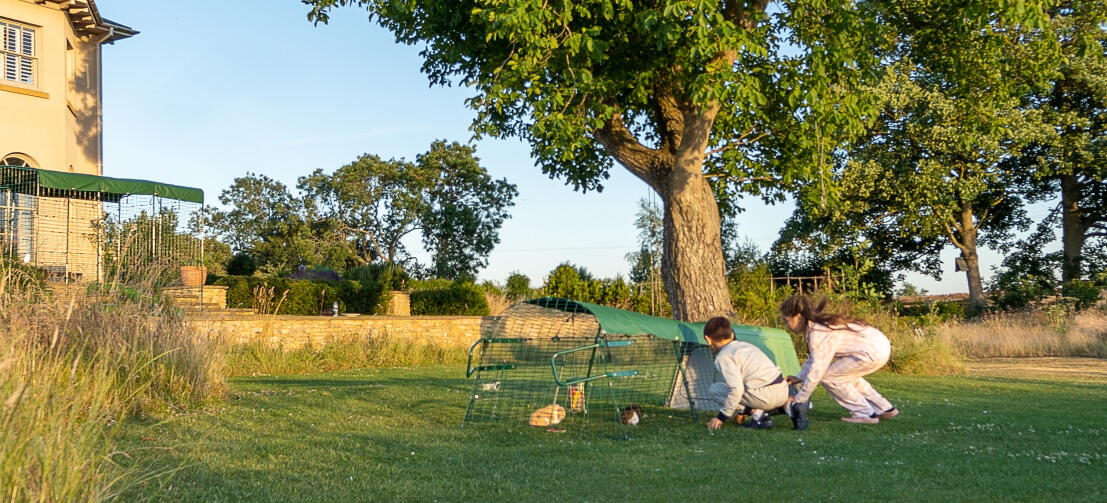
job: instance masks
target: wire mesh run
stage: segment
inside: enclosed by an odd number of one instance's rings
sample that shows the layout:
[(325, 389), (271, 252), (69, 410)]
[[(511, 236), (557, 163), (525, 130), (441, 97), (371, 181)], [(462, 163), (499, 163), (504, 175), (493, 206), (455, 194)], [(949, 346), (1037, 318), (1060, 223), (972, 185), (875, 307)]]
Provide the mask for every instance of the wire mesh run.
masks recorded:
[(684, 344), (647, 335), (604, 334), (594, 316), (587, 313), (573, 313), (526, 304), (517, 304), (482, 327), (482, 337), (471, 349), (468, 374), (476, 379), (462, 426), (474, 423), (495, 423), (518, 427), (539, 427), (584, 434), (623, 437), (638, 428), (650, 428), (652, 417), (672, 416), (674, 407), (689, 412), (688, 418), (695, 419), (687, 400), (691, 390), (683, 391), (683, 405), (675, 407), (674, 393), (678, 384), (687, 381), (683, 374)]
[(201, 214), (204, 204), (151, 195), (133, 195), (81, 190), (68, 190), (39, 186), (37, 170), (0, 165), (0, 249), (5, 256), (41, 270), (48, 280), (99, 282), (121, 280), (128, 281), (127, 274), (158, 272), (157, 282), (163, 285), (178, 283), (189, 266), (199, 270), (203, 262), (203, 232)]

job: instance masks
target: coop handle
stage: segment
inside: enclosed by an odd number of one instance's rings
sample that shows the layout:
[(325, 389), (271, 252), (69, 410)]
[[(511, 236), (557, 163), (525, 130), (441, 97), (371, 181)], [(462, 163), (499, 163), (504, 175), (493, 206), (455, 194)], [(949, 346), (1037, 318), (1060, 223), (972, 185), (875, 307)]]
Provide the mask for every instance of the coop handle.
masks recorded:
[(474, 369), (472, 366), (473, 353), (477, 346), (481, 344), (484, 340), (478, 340), (468, 349), (468, 356), (466, 376), (467, 378), (472, 376), (478, 369)]
[(594, 344), (562, 351), (553, 354), (551, 358), (551, 366), (554, 378), (556, 383), (561, 386), (567, 386), (571, 385), (603, 378), (627, 377), (639, 374), (636, 370), (622, 371), (615, 371), (593, 376), (585, 377), (571, 378), (566, 381), (562, 381), (557, 367), (557, 358), (565, 355), (579, 351), (603, 347), (615, 347), (630, 346), (633, 341), (612, 341), (610, 342), (601, 342)]

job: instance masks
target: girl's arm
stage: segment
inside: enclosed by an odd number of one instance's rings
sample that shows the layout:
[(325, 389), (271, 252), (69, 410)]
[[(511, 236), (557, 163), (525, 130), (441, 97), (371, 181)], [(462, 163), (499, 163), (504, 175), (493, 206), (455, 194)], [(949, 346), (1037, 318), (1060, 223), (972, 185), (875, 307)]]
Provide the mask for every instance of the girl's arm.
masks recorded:
[(836, 353), (838, 340), (834, 335), (834, 331), (828, 327), (813, 323), (808, 330), (807, 338), (809, 343), (809, 356), (804, 365), (804, 369), (801, 373), (804, 382), (795, 397), (796, 402), (806, 402), (816, 388)]

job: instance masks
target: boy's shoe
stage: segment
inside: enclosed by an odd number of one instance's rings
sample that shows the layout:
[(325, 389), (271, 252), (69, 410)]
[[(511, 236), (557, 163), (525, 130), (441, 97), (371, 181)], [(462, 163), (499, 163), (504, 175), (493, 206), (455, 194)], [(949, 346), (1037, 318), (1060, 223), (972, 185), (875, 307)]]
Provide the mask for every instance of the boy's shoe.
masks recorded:
[(793, 424), (793, 428), (797, 430), (806, 430), (809, 424), (808, 416), (809, 406), (807, 403), (802, 403), (794, 402), (789, 405), (790, 409), (790, 416)]
[(768, 429), (773, 427), (774, 425), (770, 415), (766, 413), (761, 415), (760, 419), (750, 418), (750, 420), (742, 425), (744, 427), (754, 429)]
[(895, 417), (899, 415), (899, 411), (894, 407), (890, 409), (881, 413), (874, 413), (869, 417), (880, 419), (889, 419)]
[(842, 417), (841, 420), (848, 423), (859, 424), (875, 424), (879, 423), (879, 419), (875, 417)]

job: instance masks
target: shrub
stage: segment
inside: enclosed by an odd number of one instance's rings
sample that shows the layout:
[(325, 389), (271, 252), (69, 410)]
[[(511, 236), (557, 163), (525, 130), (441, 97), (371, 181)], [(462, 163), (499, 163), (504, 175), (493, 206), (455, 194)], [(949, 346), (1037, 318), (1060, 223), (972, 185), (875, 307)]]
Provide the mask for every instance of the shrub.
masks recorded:
[(286, 276), (288, 279), (301, 280), (312, 280), (335, 281), (339, 281), (341, 278), (339, 274), (331, 268), (324, 266), (317, 266), (313, 268), (301, 267)]
[(257, 271), (258, 267), (256, 259), (250, 254), (246, 252), (237, 252), (229, 261), (226, 268), (228, 275), (237, 276), (248, 276), (252, 275)]
[(265, 314), (297, 315), (317, 315), (329, 310), (336, 300), (339, 304), (339, 312), (349, 312), (365, 314), (379, 314), (385, 311), (387, 302), (379, 285), (366, 281), (352, 281), (298, 280), (282, 278), (264, 278), (229, 276), (215, 280), (213, 284), (227, 287), (227, 307), (238, 308), (259, 308), (254, 291), (259, 286), (272, 287), (276, 299), (283, 298), (276, 313)]
[(525, 275), (517, 271), (511, 273), (507, 279), (506, 284), (506, 294), (509, 299), (517, 301), (525, 299), (530, 293), (530, 279)]
[(398, 264), (383, 262), (380, 262), (348, 269), (343, 274), (341, 279), (357, 281), (368, 281), (376, 283), (382, 286), (385, 290), (399, 291), (403, 291), (407, 288), (407, 284), (411, 279), (408, 273)]
[(413, 292), (411, 296), (411, 311), (413, 315), (454, 315), (487, 316), (490, 311), (488, 303), (483, 291), (471, 283), (456, 282), (444, 289), (424, 290)]
[(1100, 292), (1100, 288), (1094, 281), (1088, 280), (1073, 280), (1066, 284), (1062, 288), (1062, 296), (1073, 299), (1075, 309), (1079, 311), (1087, 309), (1095, 305), (1099, 298)]

